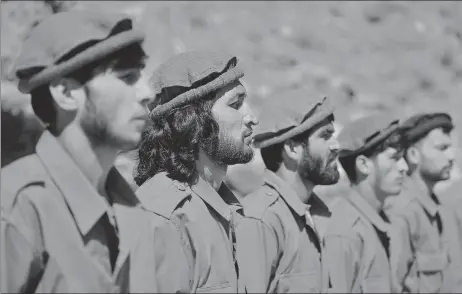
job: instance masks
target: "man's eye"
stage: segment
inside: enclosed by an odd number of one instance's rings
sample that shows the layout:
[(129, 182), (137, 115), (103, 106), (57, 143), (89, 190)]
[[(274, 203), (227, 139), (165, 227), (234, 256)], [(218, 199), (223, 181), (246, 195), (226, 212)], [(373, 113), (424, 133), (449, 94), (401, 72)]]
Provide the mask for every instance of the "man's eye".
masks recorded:
[(331, 138), (333, 136), (334, 132), (332, 131), (328, 131), (324, 132), (321, 136), (322, 138), (327, 140)]
[(242, 100), (240, 100), (235, 102), (231, 104), (230, 103), (230, 107), (231, 107), (237, 110), (238, 109), (242, 106), (243, 103)]
[(140, 76), (139, 74), (134, 73), (130, 73), (126, 74), (123, 74), (118, 77), (126, 83), (130, 85), (135, 84), (138, 80)]
[(439, 150), (444, 151), (448, 149), (450, 147), (447, 145), (441, 145), (436, 148)]

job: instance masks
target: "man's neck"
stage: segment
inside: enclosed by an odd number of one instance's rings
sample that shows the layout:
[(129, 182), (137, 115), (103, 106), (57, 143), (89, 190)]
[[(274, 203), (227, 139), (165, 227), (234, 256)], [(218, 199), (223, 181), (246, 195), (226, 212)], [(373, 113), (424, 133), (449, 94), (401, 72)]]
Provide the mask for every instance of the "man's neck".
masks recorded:
[(418, 170), (417, 170), (409, 176), (414, 185), (417, 185), (418, 189), (425, 192), (426, 195), (431, 195), (433, 192), (434, 187), (436, 183), (426, 180), (423, 178)]
[(65, 129), (61, 133), (57, 138), (58, 140), (83, 173), (95, 188), (102, 195), (106, 195), (106, 189), (105, 185), (108, 174), (115, 161), (118, 151), (101, 145), (95, 146), (79, 127), (71, 124)]
[(304, 204), (308, 204), (310, 198), (315, 185), (310, 181), (306, 179), (302, 179), (298, 173), (299, 172), (292, 171), (287, 169), (282, 165), (278, 171), (276, 171), (276, 175), (282, 179), (296, 192), (300, 199)]
[(386, 196), (382, 195), (378, 195), (367, 181), (364, 180), (359, 183), (353, 186), (353, 190), (354, 188), (360, 195), (375, 211), (380, 212), (383, 208), (386, 197)]
[(215, 190), (219, 189), (226, 175), (227, 170), (227, 166), (219, 164), (213, 160), (201, 150), (199, 153), (199, 158), (196, 162), (196, 168), (200, 176), (212, 186)]

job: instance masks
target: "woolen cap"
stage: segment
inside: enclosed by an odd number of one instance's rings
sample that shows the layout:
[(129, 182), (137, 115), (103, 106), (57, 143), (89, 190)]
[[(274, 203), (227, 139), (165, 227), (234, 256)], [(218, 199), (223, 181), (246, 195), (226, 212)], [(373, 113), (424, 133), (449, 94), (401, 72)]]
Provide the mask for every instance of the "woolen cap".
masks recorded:
[(411, 144), (421, 138), (434, 129), (439, 128), (444, 128), (449, 130), (449, 131), (453, 129), (453, 125), (451, 116), (446, 113), (420, 113), (412, 116), (403, 122), (401, 129), (404, 137), (407, 142)]
[(157, 68), (154, 72), (150, 80), (159, 104), (155, 107), (151, 109), (150, 117), (153, 121), (158, 118), (177, 108), (193, 102), (194, 100), (204, 98), (209, 94), (243, 77), (244, 73), (242, 69), (238, 67), (238, 61), (237, 57), (221, 52), (191, 51), (175, 55)]
[(100, 59), (131, 44), (143, 42), (145, 36), (144, 32), (133, 29), (131, 19), (126, 16), (86, 11), (70, 11), (55, 14), (41, 22), (32, 29), (25, 41), (21, 52), (16, 62), (15, 69), (16, 75), (19, 79), (19, 90), (27, 94), (38, 87), (46, 84), (58, 77), (64, 77), (90, 63)]
[(259, 124), (255, 127), (254, 146), (258, 148), (263, 148), (286, 141), (309, 130), (327, 118), (333, 116), (334, 109), (327, 97), (321, 99), (312, 97), (306, 93), (311, 93), (306, 89), (301, 88), (290, 90), (268, 99), (263, 106), (259, 120)]
[(341, 131), (338, 136), (339, 145), (340, 145), (339, 157), (357, 156), (365, 151), (370, 149), (384, 141), (398, 129), (399, 125), (399, 120), (392, 120), (389, 115), (373, 115), (364, 117), (356, 120), (346, 125)]

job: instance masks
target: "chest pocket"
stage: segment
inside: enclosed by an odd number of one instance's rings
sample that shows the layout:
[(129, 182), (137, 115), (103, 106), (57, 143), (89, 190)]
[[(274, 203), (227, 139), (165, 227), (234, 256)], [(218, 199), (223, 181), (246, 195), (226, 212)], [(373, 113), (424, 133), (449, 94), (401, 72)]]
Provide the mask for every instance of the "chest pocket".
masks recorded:
[(416, 261), (417, 269), (419, 277), (419, 288), (420, 292), (436, 293), (441, 289), (443, 280), (442, 271), (447, 267), (449, 260), (448, 255), (446, 251), (442, 251), (434, 253), (420, 252), (416, 254)]
[(362, 290), (363, 293), (387, 293), (391, 291), (390, 286), (390, 282), (389, 278), (385, 275), (381, 276), (374, 276), (368, 277), (364, 280)]
[(197, 289), (197, 293), (231, 293), (236, 292), (231, 288), (233, 288), (230, 282), (226, 282), (218, 285), (208, 286), (202, 287)]
[(286, 274), (282, 274), (278, 282), (277, 289), (277, 293), (289, 293), (287, 292), (296, 293), (319, 293), (321, 289), (319, 288), (320, 282), (321, 276), (320, 278), (319, 272), (314, 271), (312, 272), (307, 272)]

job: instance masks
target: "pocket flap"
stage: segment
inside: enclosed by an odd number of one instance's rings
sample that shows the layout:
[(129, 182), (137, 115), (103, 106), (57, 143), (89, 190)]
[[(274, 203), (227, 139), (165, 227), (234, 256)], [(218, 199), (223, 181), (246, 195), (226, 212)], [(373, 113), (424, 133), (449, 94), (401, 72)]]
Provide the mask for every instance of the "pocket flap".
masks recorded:
[(235, 292), (230, 282), (226, 282), (221, 284), (201, 287), (197, 289), (197, 293), (231, 293)]
[(441, 252), (429, 253), (417, 253), (416, 256), (416, 261), (418, 270), (424, 272), (434, 272), (441, 271), (445, 269), (449, 261), (447, 252), (445, 251), (439, 251)]

